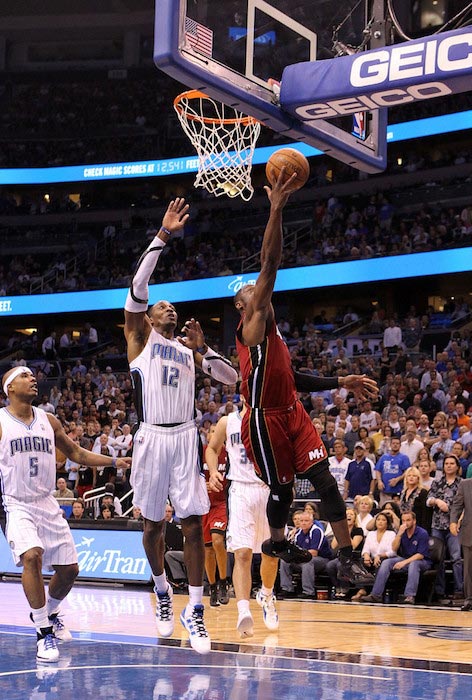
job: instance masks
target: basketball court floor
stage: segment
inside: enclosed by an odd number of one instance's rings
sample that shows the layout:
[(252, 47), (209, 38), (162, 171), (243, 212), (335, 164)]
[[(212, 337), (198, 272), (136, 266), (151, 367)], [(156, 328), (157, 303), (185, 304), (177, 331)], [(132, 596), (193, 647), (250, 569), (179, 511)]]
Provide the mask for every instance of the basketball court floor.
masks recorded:
[(470, 697), (472, 688), (472, 613), (464, 613), (457, 609), (371, 605), (309, 601), (279, 601), (280, 628), (277, 633), (270, 633), (263, 624), (260, 607), (250, 601), (255, 623), (255, 636), (241, 641), (235, 631), (236, 613), (235, 601), (215, 609), (206, 606), (206, 621), (212, 640), (212, 652), (204, 657), (197, 654), (189, 647), (186, 631), (181, 630), (178, 616), (186, 600), (185, 596), (174, 596), (177, 622), (174, 636), (168, 640), (158, 640), (155, 633), (154, 616), (155, 597), (150, 588), (100, 587), (76, 584), (64, 607), (65, 617), (73, 635), (72, 643), (61, 645), (61, 658), (59, 664), (37, 665), (35, 657), (35, 634), (28, 622), (28, 608), (19, 581), (0, 582), (0, 689), (3, 698), (10, 700), (87, 700), (91, 698), (109, 698), (115, 700), (292, 700), (315, 698), (325, 700), (388, 700), (399, 698), (460, 700)]

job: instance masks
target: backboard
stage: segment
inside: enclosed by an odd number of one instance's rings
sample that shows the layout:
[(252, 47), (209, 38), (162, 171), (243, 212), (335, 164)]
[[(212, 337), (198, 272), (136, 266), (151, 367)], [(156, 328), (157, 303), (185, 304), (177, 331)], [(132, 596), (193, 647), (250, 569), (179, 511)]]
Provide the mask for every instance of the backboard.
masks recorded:
[(302, 119), (282, 108), (268, 79), (280, 81), (287, 66), (304, 62), (324, 61), (366, 49), (385, 46), (384, 17), (384, 0), (156, 0), (154, 61), (158, 67), (190, 88), (198, 90), (259, 120), (265, 125), (293, 140), (303, 141), (352, 166), (371, 173), (383, 170), (386, 163), (386, 141), (387, 109), (362, 111), (353, 115), (331, 119)]

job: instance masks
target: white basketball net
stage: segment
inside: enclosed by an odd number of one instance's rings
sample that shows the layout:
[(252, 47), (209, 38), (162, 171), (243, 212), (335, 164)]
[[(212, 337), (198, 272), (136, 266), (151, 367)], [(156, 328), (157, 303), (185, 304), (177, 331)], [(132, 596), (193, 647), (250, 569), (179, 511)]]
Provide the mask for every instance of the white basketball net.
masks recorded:
[(254, 192), (251, 181), (252, 162), (255, 145), (260, 132), (260, 123), (253, 118), (242, 114), (234, 109), (218, 102), (198, 91), (192, 90), (178, 96), (174, 101), (174, 107), (183, 129), (196, 149), (198, 157), (198, 173), (194, 183), (194, 187), (202, 187), (215, 196), (227, 195), (232, 198), (238, 196), (247, 201), (251, 198)]

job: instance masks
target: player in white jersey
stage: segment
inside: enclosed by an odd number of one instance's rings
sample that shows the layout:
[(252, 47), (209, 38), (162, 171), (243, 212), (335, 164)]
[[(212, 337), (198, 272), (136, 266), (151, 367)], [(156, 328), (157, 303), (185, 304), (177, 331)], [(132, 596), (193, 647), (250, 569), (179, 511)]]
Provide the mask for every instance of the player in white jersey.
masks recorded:
[(207, 653), (211, 647), (203, 618), (203, 603), (204, 549), (201, 516), (209, 511), (209, 501), (201, 461), (200, 441), (194, 417), (195, 403), (195, 364), (220, 383), (233, 384), (237, 381), (237, 373), (230, 362), (209, 348), (199, 324), (194, 318), (185, 323), (182, 337), (174, 335), (177, 324), (177, 313), (170, 301), (159, 301), (148, 311), (148, 283), (164, 247), (172, 234), (182, 229), (188, 218), (188, 206), (181, 197), (170, 202), (157, 235), (139, 260), (125, 305), (125, 336), (138, 416), (140, 424), (134, 437), (133, 466), (130, 480), (134, 490), (133, 504), (141, 508), (144, 519), (143, 545), (152, 571), (156, 595), (156, 618), (158, 633), (165, 637), (171, 636), (174, 628), (172, 604), (172, 590), (166, 579), (164, 567), (164, 518), (166, 501), (169, 496), (176, 514), (180, 519), (185, 540), (184, 554), (189, 583), (189, 602), (181, 615), (181, 622), (189, 633), (191, 646), (200, 653)]
[(278, 629), (278, 616), (276, 611), (273, 590), (278, 568), (278, 559), (260, 553), (262, 542), (270, 536), (270, 532), (266, 512), (270, 489), (256, 474), (252, 463), (248, 459), (241, 438), (241, 419), (247, 409), (244, 403), (242, 412), (235, 412), (221, 418), (218, 422), (206, 450), (206, 461), (210, 471), (209, 490), (220, 491), (223, 487), (223, 478), (218, 469), (218, 455), (224, 443), (228, 455), (229, 469), (226, 476), (230, 483), (228, 498), (227, 550), (234, 553), (233, 584), (237, 602), (238, 612), (237, 629), (241, 637), (252, 637), (254, 632), (254, 625), (249, 606), (251, 587), (251, 568), (253, 552), (261, 554), (261, 572), (262, 588), (257, 592), (256, 600), (263, 610), (263, 617), (266, 627), (272, 631)]
[[(118, 460), (91, 453), (69, 439), (57, 417), (31, 405), (38, 393), (37, 379), (28, 367), (16, 367), (3, 375), (3, 390), (9, 400), (9, 406), (0, 409), (0, 470), (4, 508), (6, 512), (6, 537), (16, 564), (23, 566), (22, 584), (31, 609), (31, 618), (37, 630), (37, 659), (42, 662), (56, 662), (59, 656), (56, 640), (69, 641), (71, 637), (62, 620), (59, 610), (61, 601), (67, 596), (79, 572), (75, 545), (67, 522), (54, 496), (56, 473), (55, 445), (67, 456), (78, 463), (90, 466), (112, 465), (127, 469), (132, 461), (128, 458)], [(50, 581), (46, 600), (42, 570), (43, 566), (50, 567), (55, 572)]]

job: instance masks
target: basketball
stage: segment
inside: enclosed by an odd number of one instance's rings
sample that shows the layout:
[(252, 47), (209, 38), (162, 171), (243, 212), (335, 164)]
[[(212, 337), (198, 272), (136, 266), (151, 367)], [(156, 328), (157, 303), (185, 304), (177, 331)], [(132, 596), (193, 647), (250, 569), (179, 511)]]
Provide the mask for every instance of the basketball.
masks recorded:
[(283, 166), (286, 166), (285, 179), (288, 179), (296, 171), (297, 177), (293, 183), (293, 191), (297, 190), (304, 186), (310, 174), (310, 169), (308, 161), (298, 150), (291, 148), (284, 148), (277, 151), (271, 155), (266, 165), (266, 178), (273, 187)]

